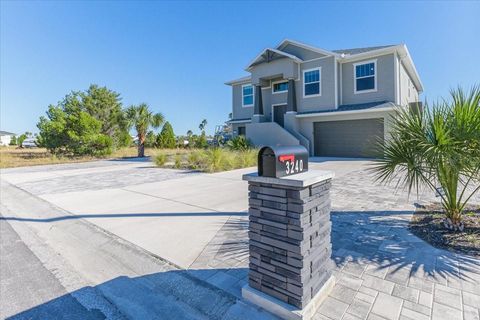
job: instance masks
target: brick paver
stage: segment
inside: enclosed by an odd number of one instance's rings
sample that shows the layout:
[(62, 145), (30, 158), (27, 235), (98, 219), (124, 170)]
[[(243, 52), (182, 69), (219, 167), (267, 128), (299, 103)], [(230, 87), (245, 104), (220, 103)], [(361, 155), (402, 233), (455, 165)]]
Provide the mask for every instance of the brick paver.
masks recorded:
[[(336, 264), (336, 286), (317, 312), (315, 319), (347, 320), (352, 319), (450, 319), (480, 319), (480, 259), (450, 252), (432, 247), (412, 234), (407, 227), (414, 209), (413, 202), (418, 201), (422, 203), (434, 201), (434, 197), (425, 192), (419, 199), (409, 198), (406, 193), (397, 191), (392, 187), (387, 187), (374, 184), (369, 174), (362, 170), (333, 180), (332, 196), (332, 234), (333, 258)], [(191, 267), (193, 269), (214, 269), (211, 282), (218, 277), (217, 273), (226, 273), (234, 267), (242, 278), (228, 291), (240, 297), (240, 284), (246, 283), (248, 263), (247, 217), (236, 217), (229, 220), (218, 233)]]

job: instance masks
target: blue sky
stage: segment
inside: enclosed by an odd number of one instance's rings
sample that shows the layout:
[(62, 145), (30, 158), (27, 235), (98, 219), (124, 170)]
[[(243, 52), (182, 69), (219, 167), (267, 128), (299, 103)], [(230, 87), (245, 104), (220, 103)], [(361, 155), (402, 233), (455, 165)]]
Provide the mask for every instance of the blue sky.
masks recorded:
[(407, 44), (425, 88), (423, 96), (430, 100), (447, 95), (450, 88), (460, 84), (467, 87), (480, 82), (480, 2), (231, 2), (130, 2), (126, 1), (26, 2), (1, 1), (0, 66), (0, 129), (14, 132), (35, 131), (38, 118), (45, 113), (47, 106), (60, 100), (70, 91), (86, 89), (93, 82), (121, 93), (124, 105), (146, 102), (156, 111), (161, 111), (172, 124), (176, 134), (183, 134), (190, 129), (198, 131), (198, 125), (203, 118), (208, 119), (208, 132), (213, 132), (214, 126), (223, 123), (231, 110), (231, 92), (225, 81), (246, 75), (244, 68), (263, 48), (276, 45), (286, 37), (326, 49), (337, 49), (403, 43)]

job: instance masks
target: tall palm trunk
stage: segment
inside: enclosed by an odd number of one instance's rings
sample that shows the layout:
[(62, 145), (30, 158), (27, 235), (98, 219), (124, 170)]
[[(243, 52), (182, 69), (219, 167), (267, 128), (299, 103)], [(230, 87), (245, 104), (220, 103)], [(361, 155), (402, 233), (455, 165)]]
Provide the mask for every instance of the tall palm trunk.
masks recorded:
[(143, 135), (138, 135), (138, 157), (144, 157), (145, 141), (145, 136)]

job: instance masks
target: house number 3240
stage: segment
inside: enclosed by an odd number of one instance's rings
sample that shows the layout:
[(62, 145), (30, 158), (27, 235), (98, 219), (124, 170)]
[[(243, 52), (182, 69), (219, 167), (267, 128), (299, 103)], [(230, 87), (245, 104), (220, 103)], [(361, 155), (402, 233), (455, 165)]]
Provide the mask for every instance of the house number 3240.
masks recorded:
[(286, 173), (287, 175), (296, 173), (304, 171), (303, 170), (303, 160), (297, 160), (295, 161), (285, 161), (286, 167)]

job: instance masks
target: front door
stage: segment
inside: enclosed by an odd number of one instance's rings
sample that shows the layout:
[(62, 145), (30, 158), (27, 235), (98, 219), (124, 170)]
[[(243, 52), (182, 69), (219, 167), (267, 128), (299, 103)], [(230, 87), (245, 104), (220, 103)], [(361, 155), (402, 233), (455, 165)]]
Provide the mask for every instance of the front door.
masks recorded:
[(282, 127), (284, 127), (284, 114), (286, 113), (287, 109), (287, 105), (285, 104), (283, 105), (279, 105), (273, 106), (273, 120), (277, 123)]

